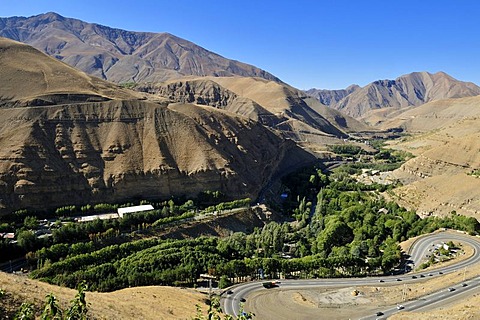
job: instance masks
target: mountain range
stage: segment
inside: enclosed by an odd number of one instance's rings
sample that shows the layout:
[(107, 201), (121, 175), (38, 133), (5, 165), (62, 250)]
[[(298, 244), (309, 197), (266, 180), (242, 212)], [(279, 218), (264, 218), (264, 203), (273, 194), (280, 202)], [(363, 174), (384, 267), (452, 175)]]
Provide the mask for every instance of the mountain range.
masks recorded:
[[(119, 201), (138, 196), (162, 198), (182, 194), (192, 196), (206, 188), (219, 190), (233, 197), (255, 197), (270, 180), (314, 160), (311, 151), (324, 151), (327, 144), (342, 143), (352, 133), (375, 130), (360, 120), (373, 124), (379, 129), (398, 128), (423, 135), (396, 146), (418, 155), (397, 172), (404, 184), (431, 185), (430, 194), (441, 181), (450, 181), (445, 172), (455, 172), (455, 180), (479, 167), (474, 151), (479, 87), (471, 83), (459, 81), (444, 73), (415, 72), (392, 80), (376, 81), (364, 87), (353, 85), (343, 90), (309, 90), (305, 93), (282, 82), (276, 77), (258, 68), (224, 58), (172, 35), (124, 31), (48, 13), (28, 18), (18, 17), (0, 19), (0, 34), (29, 43), (33, 46), (0, 38), (0, 206), (2, 212), (44, 205), (44, 198), (53, 207), (91, 202)], [(398, 196), (413, 208), (416, 202), (399, 191)], [(119, 86), (101, 78), (123, 83), (133, 81), (138, 83)], [(423, 201), (434, 206), (440, 207), (437, 201)], [(458, 135), (462, 131), (468, 139), (462, 140)], [(468, 213), (480, 211), (473, 207)], [(451, 161), (447, 155), (455, 153)]]
[(245, 77), (208, 77), (194, 78), (190, 77), (154, 84), (137, 85), (136, 89), (142, 92), (148, 93), (167, 100), (184, 103), (193, 103), (212, 106), (247, 117), (273, 129), (281, 131), (284, 135), (298, 142), (311, 141), (319, 144), (338, 143), (339, 138), (347, 138), (349, 132), (365, 131), (370, 130), (368, 126), (357, 120), (331, 108), (326, 107), (300, 90), (294, 88), (285, 84), (259, 78)]
[(438, 72), (433, 74), (426, 72), (415, 72), (398, 77), (394, 80), (381, 80), (375, 81), (363, 87), (353, 85), (344, 90), (325, 90), (311, 89), (306, 91), (308, 94), (317, 99), (322, 103), (353, 117), (364, 120), (372, 124), (376, 124), (384, 120), (388, 114), (424, 104), (428, 102), (444, 99), (466, 97), (480, 95), (480, 87), (470, 82), (464, 82), (457, 80), (443, 72)]
[[(459, 81), (442, 72), (437, 73), (417, 72), (391, 80), (376, 81), (364, 87), (354, 85), (342, 90), (297, 90), (260, 68), (227, 59), (168, 33), (129, 32), (48, 13), (32, 17), (0, 18), (0, 34), (11, 39), (0, 38), (0, 216), (21, 209), (53, 209), (60, 206), (129, 201), (133, 199), (165, 199), (175, 196), (195, 197), (200, 191), (217, 190), (232, 198), (257, 197), (264, 186), (295, 169), (318, 161), (314, 151), (325, 149), (328, 144), (345, 143), (350, 134), (374, 130), (362, 120), (381, 128), (403, 128), (409, 135), (390, 143), (390, 147), (410, 152), (416, 155), (391, 174), (403, 184), (384, 195), (424, 216), (457, 213), (475, 217), (480, 216), (480, 141), (480, 88), (474, 84)], [(189, 307), (196, 304), (183, 290), (160, 294), (164, 289), (157, 286), (95, 296), (93, 310), (103, 303), (111, 317), (118, 317), (121, 309), (127, 317), (132, 317), (132, 308), (148, 296), (153, 304), (160, 302), (168, 313), (176, 318), (165, 295), (181, 297)], [(13, 283), (25, 298), (25, 281), (1, 279), (10, 291)], [(29, 287), (42, 288), (35, 301), (60, 288), (33, 283)]]
[(0, 36), (28, 44), (49, 55), (91, 75), (107, 80), (119, 83), (138, 82), (159, 82), (188, 75), (203, 76), (238, 76), (259, 77), (269, 80), (280, 81), (278, 78), (267, 72), (251, 65), (225, 58), (188, 41), (167, 33), (132, 32), (64, 17), (56, 13), (51, 12), (30, 17), (18, 17), (0, 18)]
[[(112, 28), (62, 16), (56, 13), (51, 12), (30, 17), (16, 17), (0, 18), (0, 36), (5, 37), (28, 44), (47, 54), (76, 68), (96, 77), (118, 83), (128, 84), (132, 82), (144, 84), (156, 84), (190, 76), (197, 77), (253, 77), (275, 82), (290, 88), (273, 75), (254, 66), (222, 57), (193, 43), (168, 33), (135, 32)], [(363, 87), (353, 85), (341, 90), (327, 90), (311, 89), (306, 91), (307, 95), (315, 98), (323, 105), (342, 112), (342, 117), (349, 116), (376, 126), (383, 123), (392, 114), (397, 114), (428, 102), (449, 98), (457, 98), (480, 95), (480, 88), (472, 83), (459, 81), (443, 72), (431, 74), (427, 72), (415, 72), (398, 77), (394, 80), (377, 80)], [(263, 83), (257, 80), (256, 84)], [(236, 96), (242, 96), (241, 92)]]

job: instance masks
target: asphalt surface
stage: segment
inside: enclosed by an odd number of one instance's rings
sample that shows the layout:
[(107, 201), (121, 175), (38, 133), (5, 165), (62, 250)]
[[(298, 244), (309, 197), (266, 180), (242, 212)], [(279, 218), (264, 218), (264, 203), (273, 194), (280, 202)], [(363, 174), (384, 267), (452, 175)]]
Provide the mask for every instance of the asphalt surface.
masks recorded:
[[(425, 272), (408, 273), (397, 275), (375, 277), (297, 280), (282, 280), (277, 286), (282, 289), (312, 289), (326, 287), (332, 288), (339, 287), (377, 285), (382, 281), (382, 286), (399, 285), (399, 281), (406, 284), (425, 280), (425, 278), (438, 277), (469, 267), (480, 262), (480, 243), (480, 239), (460, 233), (450, 232), (441, 232), (419, 238), (412, 245), (408, 253), (410, 257), (410, 265), (414, 268), (420, 265), (421, 261), (426, 259), (436, 244), (450, 241), (468, 243), (474, 250), (474, 254), (469, 258), (454, 264), (436, 269), (435, 271)], [(454, 300), (463, 299), (465, 295), (472, 295), (480, 291), (480, 277), (465, 282), (466, 286), (462, 282), (450, 288), (444, 288), (438, 291), (403, 304), (405, 310), (400, 310), (395, 307), (379, 311), (382, 315), (375, 314), (360, 319), (383, 319), (397, 312), (406, 310), (413, 311), (426, 311), (441, 306)], [(243, 299), (247, 300), (251, 293), (262, 290), (276, 290), (274, 289), (265, 289), (262, 284), (265, 281), (257, 281), (242, 284), (230, 288), (231, 294), (224, 292), (221, 299), (222, 307), (225, 313), (238, 316), (240, 311), (240, 305)], [(281, 315), (272, 314), (272, 319), (281, 318)], [(413, 274), (417, 278), (412, 278)]]

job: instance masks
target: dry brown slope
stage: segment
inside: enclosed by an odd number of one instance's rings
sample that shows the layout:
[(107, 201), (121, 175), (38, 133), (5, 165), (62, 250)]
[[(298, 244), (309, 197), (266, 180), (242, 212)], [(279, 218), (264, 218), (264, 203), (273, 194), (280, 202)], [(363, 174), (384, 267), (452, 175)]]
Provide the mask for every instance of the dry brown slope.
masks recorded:
[(4, 38), (0, 38), (0, 97), (2, 104), (12, 105), (51, 104), (62, 102), (89, 100), (132, 99), (141, 97), (138, 93), (127, 91), (107, 82), (92, 77), (52, 58), (27, 45)]
[[(225, 77), (212, 79), (232, 91), (261, 105), (272, 113), (291, 113), (305, 116), (306, 120), (309, 116), (314, 117), (311, 113), (310, 108), (315, 113), (333, 125), (347, 132), (354, 131), (359, 131), (371, 129), (366, 125), (342, 113), (327, 107), (316, 100), (307, 95), (302, 91), (288, 85), (251, 77), (238, 78), (228, 78)], [(305, 109), (303, 111), (298, 109)]]
[(138, 90), (155, 94), (172, 101), (195, 103), (209, 105), (248, 117), (270, 127), (281, 130), (286, 135), (298, 141), (304, 141), (313, 137), (322, 140), (330, 138), (341, 138), (346, 136), (346, 132), (362, 131), (370, 129), (366, 125), (333, 109), (324, 106), (314, 99), (306, 95), (301, 91), (286, 85), (258, 78), (236, 77), (207, 77), (197, 78), (189, 77), (169, 81), (162, 83), (138, 86)]
[(406, 163), (395, 173), (405, 185), (395, 191), (396, 195), (401, 203), (405, 206), (419, 210), (422, 214), (446, 214), (452, 211), (476, 217), (480, 217), (480, 203), (479, 199), (480, 179), (471, 173), (480, 168), (480, 97), (469, 98), (444, 100), (427, 104), (409, 112), (409, 114), (415, 115), (406, 126), (409, 130), (422, 130), (421, 126), (423, 122), (426, 128), (423, 133), (419, 133), (398, 143), (394, 147), (406, 150), (413, 153), (417, 156)]
[(429, 131), (447, 127), (453, 125), (460, 120), (467, 118), (473, 118), (480, 117), (480, 96), (469, 97), (454, 99), (444, 99), (427, 103), (420, 106), (399, 112), (399, 114), (392, 116), (382, 124), (382, 128), (400, 127), (411, 133), (425, 133)]
[[(184, 289), (172, 287), (150, 286), (124, 289), (108, 293), (86, 292), (86, 300), (89, 305), (88, 318), (99, 319), (190, 319), (196, 314), (196, 304), (201, 305), (206, 310), (205, 300), (206, 295), (190, 289)], [(43, 307), (46, 295), (53, 293), (58, 300), (62, 309), (67, 309), (76, 292), (75, 290), (56, 286), (30, 279), (25, 276), (12, 275), (0, 272), (0, 288), (6, 292), (6, 298), (10, 298), (9, 302), (18, 301), (18, 305), (23, 301), (34, 303), (39, 312)], [(8, 309), (15, 306), (4, 306)]]
[(113, 101), (86, 104), (55, 106), (43, 108), (0, 109), (0, 184), (3, 207), (12, 209), (25, 207), (41, 209), (48, 203), (51, 207), (69, 204), (119, 201), (136, 197), (167, 198), (173, 195), (195, 196), (198, 192), (208, 190), (219, 190), (232, 197), (255, 197), (262, 187), (273, 177), (313, 160), (312, 156), (295, 145), (293, 141), (284, 139), (258, 123), (214, 108), (180, 104), (167, 106), (137, 101)]

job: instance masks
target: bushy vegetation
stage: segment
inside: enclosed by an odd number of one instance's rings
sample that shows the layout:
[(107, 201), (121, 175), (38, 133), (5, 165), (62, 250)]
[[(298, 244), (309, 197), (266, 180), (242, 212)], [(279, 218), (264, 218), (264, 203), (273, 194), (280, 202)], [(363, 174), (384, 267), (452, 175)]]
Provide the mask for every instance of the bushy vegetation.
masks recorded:
[(360, 154), (363, 150), (360, 146), (351, 144), (339, 144), (337, 145), (332, 145), (328, 146), (329, 150), (337, 154), (347, 156), (354, 156)]

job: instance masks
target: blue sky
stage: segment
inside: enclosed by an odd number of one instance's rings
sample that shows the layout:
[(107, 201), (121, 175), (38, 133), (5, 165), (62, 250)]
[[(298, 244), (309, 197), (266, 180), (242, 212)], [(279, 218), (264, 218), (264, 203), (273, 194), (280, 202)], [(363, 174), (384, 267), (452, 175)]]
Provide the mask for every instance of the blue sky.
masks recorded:
[(480, 1), (474, 0), (405, 0), (401, 1), (375, 0), (357, 1), (353, 0), (285, 1), (235, 1), (231, 0), (203, 1), (198, 0), (156, 1), (137, 0), (133, 1), (49, 0), (0, 0), (0, 17), (27, 16), (53, 11), (65, 16), (132, 31), (168, 32), (197, 44), (224, 57), (252, 64), (268, 71), (288, 83), (300, 89), (318, 88), (339, 89), (354, 83), (361, 85), (380, 79), (393, 79), (401, 75), (416, 71), (444, 71), (460, 80), (474, 82), (480, 85)]

